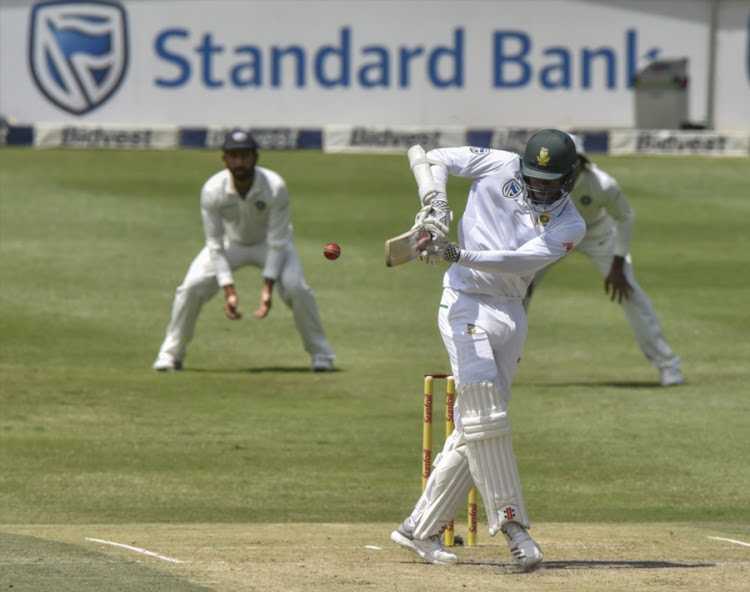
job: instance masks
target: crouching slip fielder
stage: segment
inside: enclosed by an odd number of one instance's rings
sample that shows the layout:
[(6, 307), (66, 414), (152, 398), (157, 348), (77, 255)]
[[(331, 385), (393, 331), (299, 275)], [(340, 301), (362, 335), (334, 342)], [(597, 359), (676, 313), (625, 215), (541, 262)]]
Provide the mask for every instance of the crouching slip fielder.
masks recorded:
[(249, 264), (261, 269), (264, 280), (259, 307), (252, 315), (259, 320), (266, 317), (271, 310), (273, 286), (278, 282), (280, 297), (292, 310), (296, 327), (311, 358), (313, 371), (329, 371), (333, 369), (334, 354), (325, 336), (313, 292), (305, 281), (300, 260), (293, 244), (290, 220), (290, 200), (285, 182), (276, 172), (256, 165), (258, 158), (256, 142), (248, 132), (236, 129), (227, 133), (224, 140), (222, 158), (226, 168), (210, 177), (202, 187), (200, 202), (206, 244), (191, 264), (182, 283), (176, 290), (170, 323), (153, 368), (158, 371), (181, 370), (187, 345), (193, 336), (196, 323), (203, 305), (223, 287), (225, 299), (224, 309), (226, 316), (233, 320), (243, 318), (238, 309), (238, 296), (234, 285), (233, 270)]
[[(530, 527), (511, 440), (511, 431), (507, 411), (513, 378), (520, 360), (528, 328), (522, 300), (536, 271), (567, 254), (584, 236), (585, 224), (568, 197), (578, 171), (578, 161), (572, 139), (560, 130), (537, 131), (529, 140), (522, 158), (511, 152), (466, 147), (431, 150), (422, 160), (410, 153), (423, 207), (416, 221), (430, 229), (433, 239), (420, 257), (429, 264), (443, 259), (453, 263), (444, 276), (438, 320), (458, 392), (455, 408), (455, 429), (438, 458), (426, 488), (411, 514), (391, 535), (393, 541), (419, 554), (426, 562), (442, 564), (458, 562), (458, 557), (444, 549), (439, 537), (475, 484), (483, 498), (491, 536), (502, 532), (518, 565), (529, 568), (542, 560), (542, 551), (525, 530)], [(445, 191), (448, 174), (473, 179), (464, 213), (458, 224), (458, 245), (446, 239), (450, 218)], [(417, 168), (427, 162), (431, 178), (426, 180)]]
[[(587, 158), (581, 138), (571, 134), (581, 165), (581, 172), (571, 192), (571, 199), (586, 223), (587, 229), (584, 239), (574, 250), (587, 256), (605, 278), (605, 294), (611, 292), (611, 300), (619, 303), (624, 311), (641, 350), (645, 356), (659, 371), (659, 379), (662, 386), (680, 385), (684, 383), (680, 360), (670, 346), (664, 335), (656, 310), (645, 292), (635, 279), (631, 257), (629, 252), (633, 231), (635, 215), (625, 195), (614, 178), (600, 169)], [(552, 265), (537, 272), (524, 300), (524, 307), (528, 313), (532, 295)]]

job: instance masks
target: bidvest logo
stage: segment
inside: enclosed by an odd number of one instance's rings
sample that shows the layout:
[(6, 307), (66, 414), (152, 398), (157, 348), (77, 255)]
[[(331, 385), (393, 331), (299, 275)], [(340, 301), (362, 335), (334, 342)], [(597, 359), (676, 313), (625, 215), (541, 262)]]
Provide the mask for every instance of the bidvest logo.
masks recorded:
[(90, 0), (46, 2), (35, 5), (31, 13), (29, 43), (29, 55), (30, 68), (37, 87), (50, 101), (62, 109), (76, 115), (81, 115), (93, 110), (107, 101), (119, 87), (124, 77), (128, 62), (128, 48), (126, 15), (122, 6), (112, 2)]

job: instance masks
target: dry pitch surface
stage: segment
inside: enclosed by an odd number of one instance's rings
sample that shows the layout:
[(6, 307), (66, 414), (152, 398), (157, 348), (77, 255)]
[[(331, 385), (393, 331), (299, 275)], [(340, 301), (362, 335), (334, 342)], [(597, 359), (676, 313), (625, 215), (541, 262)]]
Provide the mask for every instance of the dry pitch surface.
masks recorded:
[(545, 562), (529, 573), (516, 568), (502, 538), (490, 538), (482, 524), (476, 548), (455, 548), (462, 562), (455, 566), (430, 566), (388, 540), (393, 524), (376, 524), (180, 525), (147, 525), (1, 526), (0, 588), (14, 592), (79, 591), (197, 592), (396, 591), (484, 590), (605, 592), (610, 591), (705, 591), (738, 592), (750, 589), (750, 527), (701, 526), (686, 524), (535, 524), (532, 533), (544, 549)]

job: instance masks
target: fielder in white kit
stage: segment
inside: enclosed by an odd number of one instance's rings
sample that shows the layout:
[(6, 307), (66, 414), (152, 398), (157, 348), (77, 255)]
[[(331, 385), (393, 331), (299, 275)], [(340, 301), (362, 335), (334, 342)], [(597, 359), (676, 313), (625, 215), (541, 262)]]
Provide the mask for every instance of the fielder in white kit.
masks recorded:
[(182, 283), (176, 290), (171, 320), (153, 368), (158, 371), (180, 370), (202, 306), (223, 287), (225, 297), (224, 312), (232, 320), (243, 318), (238, 309), (239, 299), (234, 285), (233, 270), (251, 264), (261, 269), (264, 280), (259, 307), (252, 315), (259, 320), (266, 317), (271, 309), (273, 288), (278, 282), (280, 297), (292, 310), (296, 327), (312, 360), (311, 371), (332, 371), (335, 355), (326, 338), (313, 292), (305, 281), (300, 260), (293, 244), (290, 220), (290, 201), (285, 181), (275, 172), (257, 165), (257, 144), (249, 132), (237, 129), (227, 132), (222, 148), (226, 168), (210, 177), (201, 190), (201, 213), (206, 241), (205, 246), (193, 261)]
[[(410, 149), (410, 161), (416, 176), (423, 207), (415, 223), (428, 229), (433, 237), (419, 258), (432, 265), (443, 259), (452, 263), (444, 276), (438, 321), (456, 383), (455, 429), (436, 461), (424, 493), (411, 513), (391, 535), (393, 541), (413, 551), (430, 564), (455, 564), (459, 557), (443, 548), (440, 536), (475, 484), (483, 498), (491, 536), (502, 532), (517, 563), (526, 569), (542, 561), (542, 551), (526, 530), (530, 526), (513, 449), (507, 409), (511, 396), (511, 386), (522, 353), (527, 332), (526, 316), (521, 302), (536, 272), (570, 252), (583, 238), (586, 225), (568, 197), (580, 166), (572, 139), (562, 131), (547, 128), (532, 135), (522, 157), (510, 152), (470, 147), (435, 149), (421, 157)], [(447, 238), (450, 215), (446, 193), (447, 175), (473, 179), (464, 213), (458, 224), (458, 245)], [(427, 178), (416, 169), (429, 165)]]
[[(571, 198), (586, 223), (587, 228), (584, 240), (574, 249), (589, 258), (605, 278), (605, 293), (611, 293), (611, 300), (621, 304), (641, 350), (645, 356), (659, 371), (659, 379), (662, 386), (680, 385), (684, 383), (679, 357), (672, 350), (664, 335), (656, 312), (649, 298), (634, 278), (631, 258), (629, 252), (634, 226), (634, 213), (616, 180), (589, 161), (585, 153), (583, 142), (579, 137), (571, 134), (582, 166), (582, 170), (571, 192)], [(537, 272), (524, 300), (524, 307), (528, 313), (532, 295), (552, 265)]]

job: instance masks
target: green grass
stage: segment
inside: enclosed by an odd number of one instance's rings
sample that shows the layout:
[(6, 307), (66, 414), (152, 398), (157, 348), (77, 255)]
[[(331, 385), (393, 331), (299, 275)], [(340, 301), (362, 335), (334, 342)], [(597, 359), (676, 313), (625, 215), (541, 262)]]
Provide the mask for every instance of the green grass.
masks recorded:
[[(288, 311), (278, 299), (269, 319), (226, 321), (218, 298), (206, 305), (182, 373), (163, 375), (150, 369), (168, 321), (173, 293), (203, 241), (198, 205), (199, 186), (222, 164), (214, 151), (143, 152), (1, 149), (0, 160), (0, 524), (398, 522), (410, 510), (418, 492), (422, 373), (448, 369), (436, 322), (442, 272), (416, 263), (388, 270), (383, 263), (383, 241), (409, 227), (418, 203), (405, 156), (329, 155), (313, 152), (263, 152), (260, 163), (284, 174), (291, 190), (295, 241), (338, 359), (339, 373), (313, 375)], [(747, 159), (600, 157), (594, 159), (621, 182), (637, 213), (633, 250), (636, 276), (654, 302), (667, 337), (683, 361), (687, 386), (661, 390), (655, 370), (641, 356), (622, 312), (605, 298), (602, 279), (586, 259), (574, 253), (547, 276), (530, 313), (530, 333), (511, 402), (514, 443), (533, 522), (750, 522), (749, 434), (750, 318)], [(248, 269), (236, 275), (243, 311), (253, 311), (262, 286), (258, 270)], [(449, 189), (454, 209), (460, 209), (468, 185), (455, 179)], [(334, 263), (321, 253), (328, 241), (339, 242), (344, 254)]]

